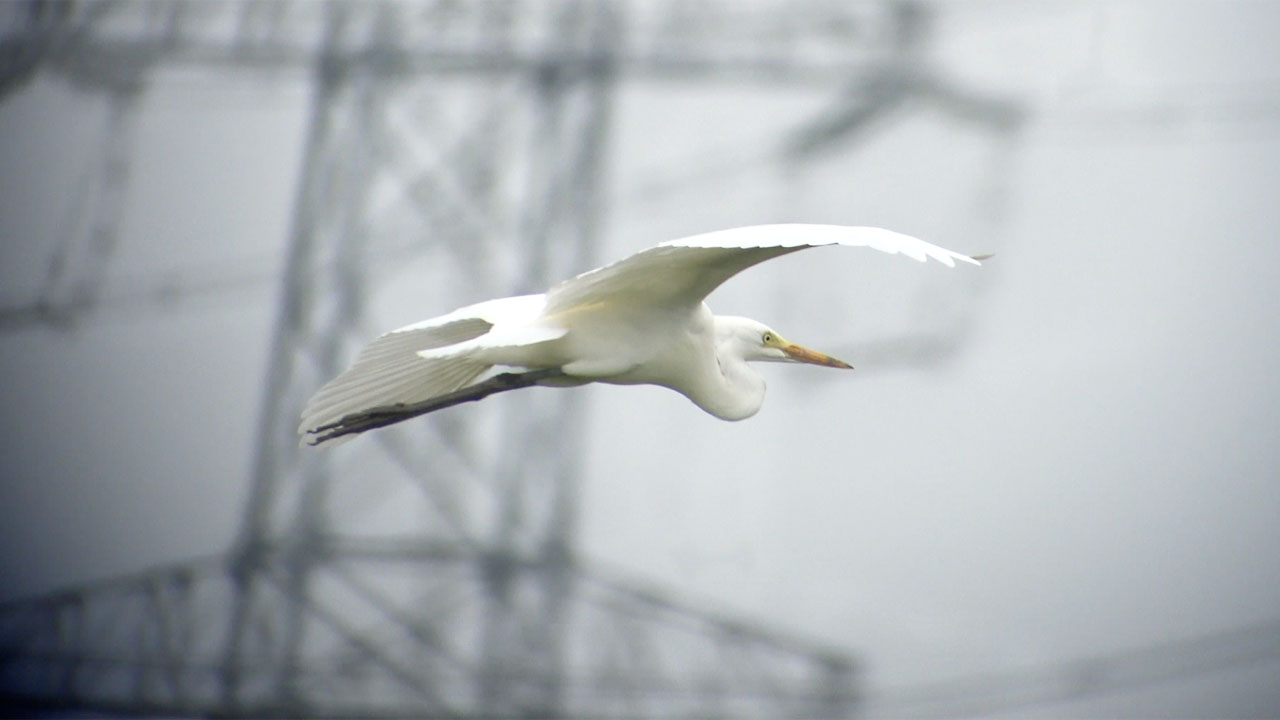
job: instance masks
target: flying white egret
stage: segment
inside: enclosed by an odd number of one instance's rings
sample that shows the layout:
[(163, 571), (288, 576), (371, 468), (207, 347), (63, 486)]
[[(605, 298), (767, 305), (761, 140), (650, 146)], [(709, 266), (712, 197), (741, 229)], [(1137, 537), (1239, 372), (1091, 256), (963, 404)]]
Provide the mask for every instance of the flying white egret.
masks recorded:
[[(389, 332), (373, 341), (359, 354), (353, 366), (322, 387), (307, 403), (299, 430), (306, 442), (317, 444), (502, 391), (533, 385), (572, 386), (594, 382), (662, 385), (681, 393), (708, 413), (726, 420), (740, 420), (755, 414), (764, 402), (765, 382), (747, 361), (799, 362), (846, 369), (847, 363), (788, 341), (766, 325), (744, 317), (714, 316), (703, 300), (728, 278), (757, 263), (805, 248), (829, 245), (871, 248), (925, 262), (929, 257), (953, 267), (956, 260), (977, 265), (979, 259), (948, 250), (906, 235), (879, 228), (799, 224), (781, 224), (736, 228), (672, 240), (555, 285), (547, 293), (489, 300)], [(492, 375), (493, 367), (524, 370)]]

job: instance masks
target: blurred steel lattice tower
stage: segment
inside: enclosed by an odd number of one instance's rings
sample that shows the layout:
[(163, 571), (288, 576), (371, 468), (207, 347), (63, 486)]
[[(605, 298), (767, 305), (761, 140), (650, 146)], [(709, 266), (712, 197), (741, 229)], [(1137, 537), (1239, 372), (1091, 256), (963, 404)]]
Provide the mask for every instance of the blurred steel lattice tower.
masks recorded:
[[(402, 571), (449, 578), (412, 589), (414, 593), (468, 592), (470, 617), (420, 598), (395, 610), (394, 632), (424, 636), (396, 665), (404, 668), (402, 693), (382, 691), (369, 699), (437, 714), (550, 715), (562, 713), (565, 613), (571, 590), (569, 547), (577, 450), (572, 444), (579, 416), (568, 394), (518, 398), (498, 420), (502, 441), (497, 464), (485, 468), (476, 457), (461, 457), (464, 466), (445, 476), (436, 460), (473, 434), (477, 415), (446, 417), (434, 441), (402, 429), (378, 439), (402, 472), (422, 479), (431, 521), (395, 532), (345, 527), (331, 496), (333, 484), (361, 482), (367, 473), (334, 472), (330, 453), (297, 452), (296, 411), (319, 383), (339, 372), (367, 331), (359, 323), (370, 249), (406, 230), (437, 245), (435, 276), (422, 279), (447, 287), (450, 275), (471, 280), (502, 276), (501, 257), (516, 275), (492, 284), (529, 292), (581, 267), (594, 227), (598, 161), (607, 105), (608, 65), (597, 57), (612, 33), (608, 4), (563, 3), (547, 8), (547, 61), (470, 78), (462, 89), (404, 76), (400, 57), (386, 49), (404, 46), (405, 8), (380, 7), (373, 14), (338, 5), (326, 17), (325, 37), (318, 51), (311, 128), (263, 417), (249, 517), (234, 560), (235, 602), (223, 672), (223, 703), (255, 712), (272, 704), (289, 714), (323, 708), (366, 686), (364, 677), (336, 692), (333, 682), (313, 683), (311, 669), (319, 644), (326, 656), (345, 648), (314, 639), (313, 607), (323, 601), (318, 577), (354, 555), (404, 565)], [(486, 482), (492, 486), (492, 517), (467, 517), (461, 487)], [(516, 6), (492, 6), (477, 30), (497, 38), (512, 30)], [(443, 668), (450, 641), (475, 647), (473, 655)], [(254, 657), (274, 657), (269, 674), (252, 673)], [(267, 636), (252, 629), (265, 621), (283, 630)], [(525, 178), (500, 177), (516, 168)]]
[(541, 288), (591, 264), (611, 88), (624, 75), (845, 83), (854, 75), (894, 70), (894, 43), (877, 44), (877, 25), (899, 16), (878, 5), (808, 4), (742, 9), (731, 3), (548, 2), (63, 4), (36, 30), (9, 41), (0, 71), (5, 93), (43, 67), (72, 78), (122, 67), (141, 74), (161, 63), (309, 75), (313, 95), (248, 507), (239, 539), (229, 554), (71, 590), (7, 607), (0, 614), (0, 700), (10, 706), (184, 715), (267, 716), (845, 716), (856, 710), (853, 661), (841, 653), (680, 603), (664, 591), (586, 565), (573, 552), (581, 414), (572, 393), (533, 390), (377, 433), (330, 452), (300, 451), (295, 431), (297, 413), (308, 393), (339, 370), (378, 329), (364, 324), (371, 275), (412, 263), (416, 303), (427, 308)]

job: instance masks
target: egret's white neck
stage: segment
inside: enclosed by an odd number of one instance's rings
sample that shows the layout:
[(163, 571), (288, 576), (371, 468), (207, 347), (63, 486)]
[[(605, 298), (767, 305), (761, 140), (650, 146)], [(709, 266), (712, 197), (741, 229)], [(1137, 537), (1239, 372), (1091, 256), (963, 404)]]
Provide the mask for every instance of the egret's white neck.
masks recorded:
[(703, 386), (699, 397), (692, 397), (695, 403), (714, 416), (726, 420), (742, 420), (755, 414), (762, 406), (766, 390), (765, 380), (744, 359), (745, 354), (740, 334), (719, 326), (715, 343), (716, 365), (711, 371), (711, 377)]

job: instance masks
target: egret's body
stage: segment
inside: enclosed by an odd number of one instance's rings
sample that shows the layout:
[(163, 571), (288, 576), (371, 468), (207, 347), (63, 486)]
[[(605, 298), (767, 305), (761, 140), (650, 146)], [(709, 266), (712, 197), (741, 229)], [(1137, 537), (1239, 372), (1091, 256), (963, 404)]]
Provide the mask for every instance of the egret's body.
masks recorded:
[(931, 257), (950, 266), (957, 260), (977, 264), (976, 259), (883, 229), (816, 225), (767, 225), (721, 231), (667, 242), (558, 284), (546, 293), (490, 300), (387, 333), (363, 350), (352, 367), (319, 390), (304, 411), (300, 432), (313, 434), (351, 414), (386, 406), (410, 405), (464, 390), (479, 382), (495, 367), (555, 372), (537, 384), (565, 386), (596, 382), (661, 385), (676, 390), (715, 417), (735, 421), (753, 415), (763, 403), (765, 383), (748, 361), (790, 361), (848, 368), (846, 363), (786, 341), (765, 325), (747, 318), (713, 315), (703, 299), (729, 277), (756, 263), (804, 248), (825, 245), (865, 246), (923, 261)]

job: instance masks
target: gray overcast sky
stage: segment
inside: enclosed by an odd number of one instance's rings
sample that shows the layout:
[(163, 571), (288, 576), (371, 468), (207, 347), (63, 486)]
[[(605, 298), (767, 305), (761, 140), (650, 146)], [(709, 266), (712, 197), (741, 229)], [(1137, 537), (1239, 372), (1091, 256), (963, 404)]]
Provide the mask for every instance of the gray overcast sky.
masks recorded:
[[(1274, 52), (1280, 3), (946, 3), (934, 58), (963, 82), (1026, 100), (1033, 113), (1019, 137), (995, 136), (922, 105), (798, 168), (742, 162), (830, 104), (827, 91), (627, 82), (616, 97), (602, 263), (663, 239), (720, 227), (784, 220), (886, 225), (961, 251), (999, 253), (985, 268), (952, 270), (859, 251), (811, 250), (751, 270), (710, 298), (716, 312), (754, 315), (792, 338), (853, 361), (853, 375), (768, 365), (769, 394), (761, 414), (745, 423), (719, 423), (667, 390), (611, 387), (581, 389), (590, 413), (579, 538), (582, 553), (672, 586), (684, 594), (847, 647), (866, 658), (873, 686), (891, 687), (1046, 663), (1280, 618), (1279, 318), (1280, 246), (1280, 78)], [(0, 335), (1, 595), (11, 597), (226, 548), (242, 511), (277, 294), (269, 280), (280, 267), (299, 162), (307, 93), (298, 77), (253, 80), (162, 75), (144, 96), (120, 245), (107, 271), (109, 296), (122, 299), (69, 330), (33, 326)], [(0, 301), (9, 306), (34, 297), (71, 207), (79, 165), (101, 142), (103, 107), (47, 79), (0, 104)], [(1280, 712), (1280, 660), (1041, 712), (1048, 715), (1274, 715)], [(385, 269), (370, 305), (379, 331), (449, 310), (414, 294), (414, 262)], [(185, 269), (172, 280), (246, 278), (244, 286), (165, 304), (126, 300), (173, 268)], [(946, 348), (934, 361), (918, 363), (892, 349), (905, 337)]]

